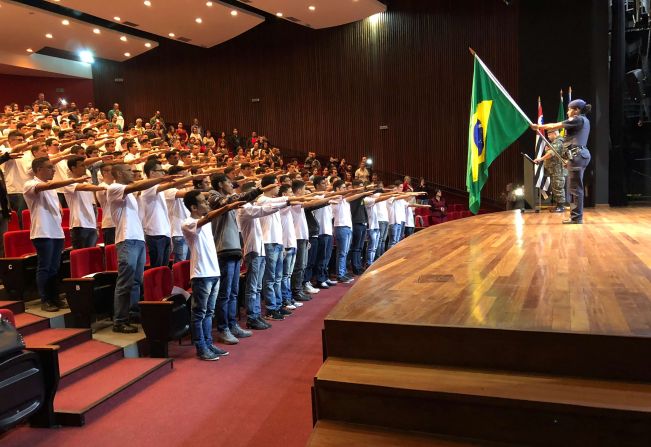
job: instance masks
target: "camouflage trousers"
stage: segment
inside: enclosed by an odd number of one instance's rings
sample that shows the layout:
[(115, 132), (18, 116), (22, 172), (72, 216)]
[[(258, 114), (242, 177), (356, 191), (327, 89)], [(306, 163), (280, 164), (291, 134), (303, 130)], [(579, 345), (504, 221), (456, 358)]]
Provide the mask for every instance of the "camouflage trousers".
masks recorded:
[(552, 198), (552, 201), (557, 204), (563, 204), (566, 202), (565, 191), (565, 176), (563, 170), (562, 164), (555, 164), (549, 167), (545, 167), (546, 174), (550, 177), (550, 186)]

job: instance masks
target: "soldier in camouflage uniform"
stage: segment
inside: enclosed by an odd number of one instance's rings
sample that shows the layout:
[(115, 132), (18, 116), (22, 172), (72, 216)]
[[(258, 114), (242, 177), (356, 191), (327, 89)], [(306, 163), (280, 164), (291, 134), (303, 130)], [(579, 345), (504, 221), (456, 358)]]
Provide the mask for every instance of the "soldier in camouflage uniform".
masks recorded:
[(554, 149), (547, 147), (544, 155), (533, 162), (537, 163), (544, 162), (544, 168), (547, 174), (550, 178), (551, 183), (552, 201), (557, 205), (549, 210), (551, 212), (564, 212), (565, 194), (565, 177), (567, 174), (562, 160), (555, 155), (553, 149), (557, 153), (564, 157), (563, 138), (559, 137), (558, 130), (552, 130), (547, 132), (547, 137)]

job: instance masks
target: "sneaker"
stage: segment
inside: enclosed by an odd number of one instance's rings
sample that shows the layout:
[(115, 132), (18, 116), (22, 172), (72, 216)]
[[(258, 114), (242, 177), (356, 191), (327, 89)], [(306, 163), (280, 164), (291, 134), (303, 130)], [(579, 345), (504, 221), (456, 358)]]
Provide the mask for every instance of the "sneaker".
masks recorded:
[(342, 277), (337, 277), (337, 281), (340, 283), (348, 284), (354, 281), (354, 280), (355, 279), (344, 276)]
[(207, 349), (208, 350), (218, 356), (225, 356), (229, 355), (229, 352), (216, 346), (212, 344), (208, 346)]
[(230, 330), (233, 336), (239, 338), (246, 338), (252, 336), (252, 332), (250, 331), (245, 330), (240, 327), (239, 324), (235, 323), (230, 328)]
[(301, 293), (294, 295), (293, 299), (295, 300), (295, 304), (302, 302), (310, 301), (312, 299), (309, 295), (309, 293)]
[(41, 310), (48, 312), (57, 312), (59, 309), (59, 307), (52, 303), (46, 301), (41, 304)]
[(330, 287), (330, 286), (327, 282), (324, 282), (317, 284), (317, 286), (320, 289), (329, 289)]
[(292, 315), (292, 311), (283, 307), (282, 307), (276, 312), (278, 312), (283, 316), (287, 316)]
[(260, 319), (253, 319), (249, 318), (246, 323), (246, 327), (250, 329), (257, 330), (265, 330), (272, 326)]
[(223, 330), (225, 331), (217, 331), (217, 335), (216, 336), (217, 340), (221, 342), (222, 343), (232, 345), (236, 344), (240, 341), (231, 333), (230, 329), (227, 328)]
[(215, 361), (219, 360), (219, 356), (211, 350), (210, 349), (206, 349), (202, 351), (197, 353), (197, 357), (201, 360), (206, 361)]
[(339, 281), (331, 279), (327, 279), (326, 282), (329, 286), (333, 286), (339, 283), (337, 282)]
[(274, 320), (279, 321), (284, 320), (284, 316), (278, 311), (276, 310), (272, 310), (274, 311), (269, 311), (265, 314), (264, 319), (269, 320)]
[(283, 307), (286, 309), (293, 310), (295, 310), (297, 306), (293, 305), (292, 303), (288, 301), (283, 303)]
[(302, 307), (303, 305), (303, 303), (298, 301), (293, 301), (292, 304), (295, 308)]
[(343, 276), (345, 277), (343, 278), (345, 278), (351, 281), (351, 282), (354, 281), (355, 278), (352, 276), (347, 274)]
[(67, 302), (63, 299), (59, 299), (54, 301), (54, 305), (58, 307), (60, 309), (69, 309), (69, 306)]
[(125, 323), (119, 323), (113, 325), (112, 331), (118, 333), (123, 333), (127, 334), (136, 333), (138, 332), (138, 328), (129, 324)]
[(314, 287), (310, 282), (306, 282), (304, 286), (304, 289), (306, 293), (310, 294), (314, 294), (319, 293), (320, 290)]

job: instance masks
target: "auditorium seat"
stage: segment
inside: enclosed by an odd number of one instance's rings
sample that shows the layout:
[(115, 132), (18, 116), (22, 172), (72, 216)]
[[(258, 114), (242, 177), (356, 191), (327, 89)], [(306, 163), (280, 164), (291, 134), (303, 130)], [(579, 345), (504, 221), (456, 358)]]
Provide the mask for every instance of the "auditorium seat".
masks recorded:
[(152, 268), (145, 271), (143, 283), (144, 289), (144, 301), (140, 301), (141, 323), (149, 344), (151, 357), (168, 357), (168, 341), (180, 339), (189, 332), (190, 316), (185, 297), (181, 295), (172, 295), (173, 279), (171, 269), (165, 266)]
[(63, 208), (62, 211), (62, 227), (68, 227), (70, 226), (69, 221), (70, 223), (70, 212), (69, 208)]
[(472, 212), (469, 210), (465, 210), (463, 211), (462, 212), (462, 217), (464, 218), (473, 216)]
[(448, 211), (459, 212), (463, 211), (464, 207), (464, 205), (456, 203), (451, 205), (450, 206), (448, 210)]
[(11, 211), (10, 214), (10, 219), (8, 223), (8, 231), (17, 231), (21, 229), (20, 227), (20, 223), (18, 219), (18, 215), (16, 211)]
[(117, 271), (106, 271), (103, 249), (99, 247), (91, 247), (70, 251), (70, 263), (71, 277), (63, 279), (63, 290), (65, 291), (73, 319), (73, 327), (89, 328), (97, 316), (111, 316), (113, 312), (113, 305), (115, 285), (117, 277)]
[(27, 230), (31, 228), (31, 217), (30, 210), (26, 209), (22, 211), (22, 229)]
[(30, 230), (20, 230), (16, 231), (9, 231), (4, 234), (5, 257), (0, 259), (0, 277), (4, 285), (4, 290), (7, 297), (13, 300), (22, 300), (26, 298), (33, 298), (33, 296), (26, 296), (27, 292), (34, 292), (35, 286), (36, 258), (36, 251), (30, 240)]
[(174, 286), (178, 287), (184, 290), (188, 291), (191, 289), (190, 270), (190, 261), (186, 260), (173, 264), (172, 268), (173, 276), (173, 282)]
[(450, 221), (458, 219), (461, 217), (461, 213), (457, 211), (452, 211), (454, 212), (449, 212), (447, 215), (447, 220)]
[(101, 224), (103, 217), (103, 213), (102, 208), (97, 207), (97, 228), (100, 229), (100, 234), (101, 232)]

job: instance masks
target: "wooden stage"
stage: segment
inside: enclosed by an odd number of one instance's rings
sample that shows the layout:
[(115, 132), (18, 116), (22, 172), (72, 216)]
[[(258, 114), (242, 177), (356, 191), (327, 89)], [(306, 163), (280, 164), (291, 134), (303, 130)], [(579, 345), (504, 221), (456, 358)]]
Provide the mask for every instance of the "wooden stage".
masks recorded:
[(456, 438), (471, 438), (468, 444), (492, 442), (514, 445), (651, 445), (651, 208), (587, 209), (584, 225), (563, 225), (559, 214), (503, 212), (457, 220), (423, 230), (392, 248), (361, 277), (328, 316), (324, 324), (324, 356), (328, 357), (315, 379), (314, 404), (316, 428), (310, 445), (332, 445), (338, 431), (351, 434), (350, 423), (357, 438), (368, 433), (369, 439), (394, 439), (416, 430), (424, 445), (467, 445)]

